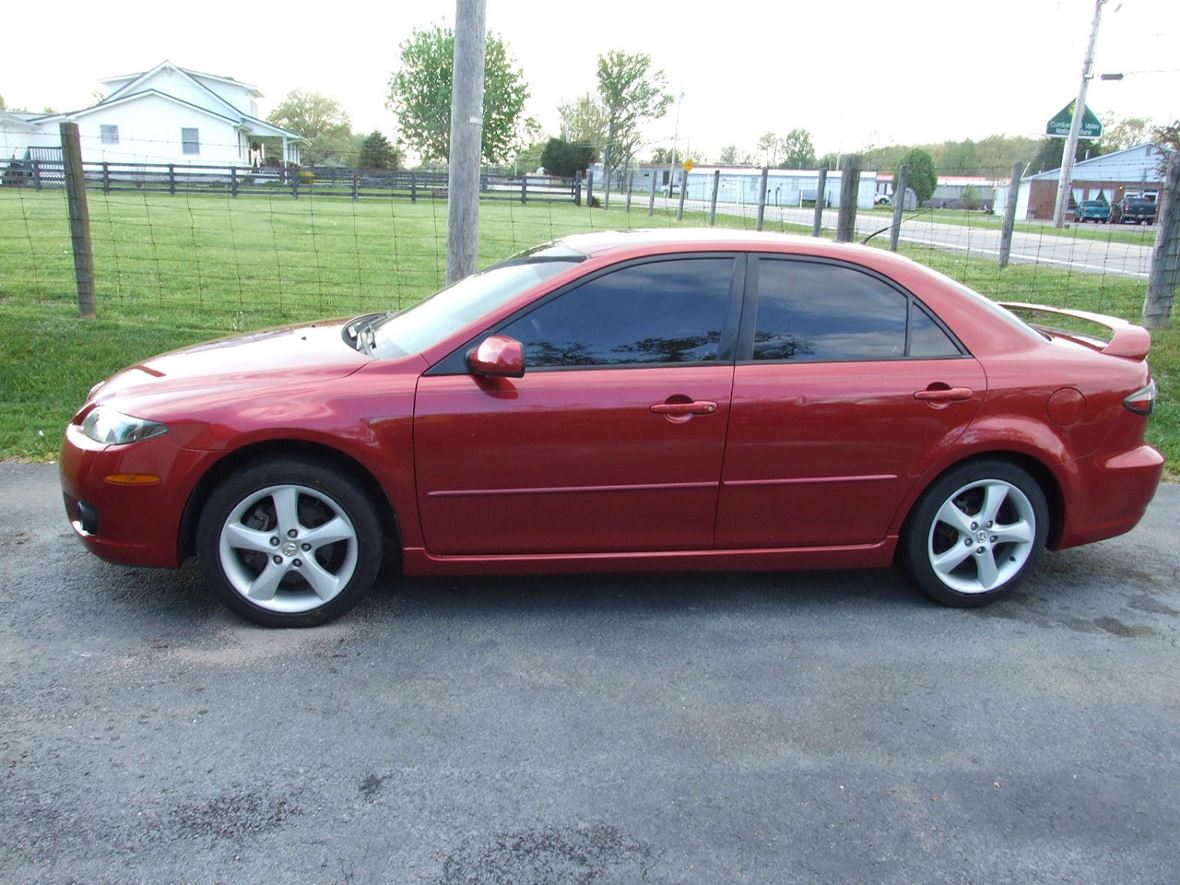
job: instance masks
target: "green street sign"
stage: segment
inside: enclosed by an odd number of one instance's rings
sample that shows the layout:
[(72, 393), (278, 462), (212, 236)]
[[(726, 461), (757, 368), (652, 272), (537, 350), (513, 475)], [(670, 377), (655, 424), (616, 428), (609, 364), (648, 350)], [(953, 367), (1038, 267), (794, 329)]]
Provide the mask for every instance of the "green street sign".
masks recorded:
[[(1076, 101), (1071, 101), (1047, 122), (1046, 134), (1051, 137), (1057, 137), (1068, 138), (1071, 128)], [(1103, 126), (1101, 120), (1086, 106), (1083, 116), (1079, 137), (1087, 139), (1096, 139), (1101, 137), (1103, 133)]]

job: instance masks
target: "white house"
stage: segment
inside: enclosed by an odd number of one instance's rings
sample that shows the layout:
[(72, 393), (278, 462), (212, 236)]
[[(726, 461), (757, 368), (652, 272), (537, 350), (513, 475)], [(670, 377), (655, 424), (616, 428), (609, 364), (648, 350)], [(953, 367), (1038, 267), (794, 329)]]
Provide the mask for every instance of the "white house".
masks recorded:
[(257, 118), (257, 99), (261, 94), (256, 87), (230, 78), (184, 69), (166, 61), (145, 72), (112, 77), (100, 81), (106, 88), (106, 96), (95, 106), (63, 114), (37, 115), (0, 114), (0, 146), (3, 160), (30, 158), (50, 159), (60, 151), (59, 123), (68, 120), (78, 124), (84, 162), (234, 166), (275, 166), (298, 162), (299, 135)]

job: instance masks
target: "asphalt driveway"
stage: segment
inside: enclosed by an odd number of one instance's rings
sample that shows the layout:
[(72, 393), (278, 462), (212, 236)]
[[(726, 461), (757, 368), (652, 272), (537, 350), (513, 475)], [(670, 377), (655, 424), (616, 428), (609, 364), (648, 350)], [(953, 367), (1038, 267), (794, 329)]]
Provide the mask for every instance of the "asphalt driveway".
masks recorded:
[(114, 567), (87, 555), (65, 524), (53, 466), (0, 465), (0, 881), (580, 882), (988, 881), (1175, 882), (1180, 874), (1180, 486), (1163, 487), (1142, 526), (1124, 538), (1050, 556), (1018, 596), (970, 613), (932, 606), (891, 571), (786, 574), (413, 580), (385, 589), (335, 625), (311, 631), (266, 632), (237, 620), (206, 597), (194, 568), (165, 572)]

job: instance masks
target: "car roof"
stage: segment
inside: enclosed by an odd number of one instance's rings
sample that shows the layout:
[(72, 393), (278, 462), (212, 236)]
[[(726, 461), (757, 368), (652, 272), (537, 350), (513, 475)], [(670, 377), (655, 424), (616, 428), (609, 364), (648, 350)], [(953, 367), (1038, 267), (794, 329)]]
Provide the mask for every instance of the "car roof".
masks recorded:
[(895, 261), (912, 267), (914, 262), (903, 256), (859, 244), (841, 243), (815, 237), (779, 233), (710, 228), (608, 230), (568, 235), (557, 241), (592, 258), (604, 257), (619, 253), (650, 254), (665, 252), (710, 250), (727, 251), (761, 251), (795, 253), (849, 260), (859, 263), (879, 264), (883, 258), (888, 263)]

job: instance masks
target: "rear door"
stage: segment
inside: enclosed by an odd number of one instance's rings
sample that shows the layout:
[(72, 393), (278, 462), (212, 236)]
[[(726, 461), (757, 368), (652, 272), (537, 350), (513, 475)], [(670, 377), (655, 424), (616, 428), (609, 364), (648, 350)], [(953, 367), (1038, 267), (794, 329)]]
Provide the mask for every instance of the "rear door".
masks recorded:
[(986, 381), (981, 367), (916, 299), (878, 275), (838, 262), (766, 256), (751, 259), (746, 312), (735, 374), (731, 422), (718, 509), (717, 544), (721, 548), (798, 547), (873, 544), (884, 538), (900, 500), (927, 464), (964, 432), (985, 397)]

